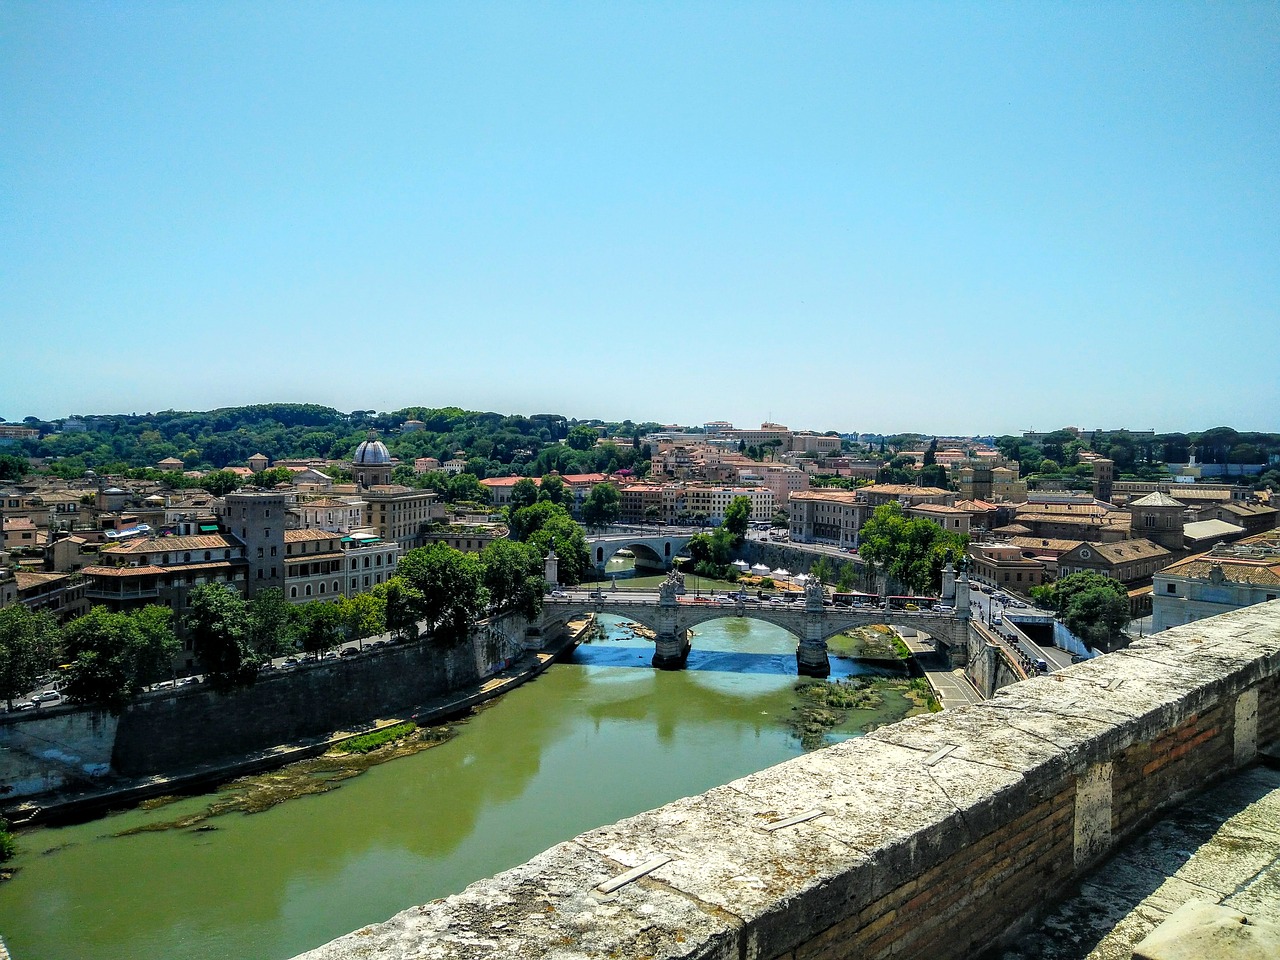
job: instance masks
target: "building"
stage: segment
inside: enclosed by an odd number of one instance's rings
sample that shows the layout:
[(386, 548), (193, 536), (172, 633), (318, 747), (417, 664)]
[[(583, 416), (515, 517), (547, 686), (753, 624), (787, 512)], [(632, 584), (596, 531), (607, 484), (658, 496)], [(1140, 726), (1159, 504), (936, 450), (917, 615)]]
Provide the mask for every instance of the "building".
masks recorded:
[(974, 562), (973, 573), (977, 578), (1006, 589), (1023, 592), (1040, 585), (1047, 579), (1046, 565), (1032, 554), (1013, 543), (970, 544), (969, 553)]
[(375, 431), (370, 430), (367, 439), (358, 445), (351, 464), (352, 475), (358, 488), (364, 488), (379, 485), (390, 485), (393, 466), (393, 461), (385, 445), (377, 437)]
[(947, 531), (969, 536), (972, 518), (968, 511), (958, 507), (934, 503), (922, 503), (906, 507), (904, 513), (909, 517), (916, 517), (930, 520)]
[(328, 531), (309, 529), (284, 530), (284, 544), (285, 596), (290, 602), (303, 603), (313, 600), (336, 600), (347, 592), (342, 588), (349, 575), (347, 560), (340, 546), (342, 534)]
[(1170, 563), (1173, 553), (1160, 545), (1149, 540), (1138, 539), (1107, 543), (1086, 542), (1059, 556), (1059, 576), (1064, 577), (1074, 573), (1094, 572), (1123, 583), (1132, 583), (1150, 578), (1157, 572)]
[(1129, 503), (1128, 507), (1131, 517), (1131, 528), (1134, 535), (1141, 536), (1156, 542), (1170, 550), (1181, 550), (1183, 545), (1185, 504), (1163, 492), (1154, 492)]
[(283, 590), (285, 583), (285, 532), (288, 526), (287, 508), (290, 504), (287, 495), (281, 492), (241, 490), (227, 494), (220, 512), (223, 528), (238, 537), (244, 548), (249, 567), (246, 595), (251, 598), (262, 590), (274, 588)]
[(1280, 537), (1269, 532), (1232, 545), (1219, 545), (1208, 551), (1178, 561), (1155, 574), (1152, 592), (1152, 633), (1280, 597)]
[(792, 493), (789, 505), (790, 514), (789, 529), (791, 541), (805, 543), (827, 543), (849, 548), (856, 547), (860, 530), (872, 509), (858, 491), (831, 488)]
[(399, 485), (374, 485), (360, 491), (364, 506), (363, 526), (371, 529), (384, 540), (398, 544), (402, 552), (422, 546), (427, 542), (427, 530), (434, 520), (436, 494), (430, 490), (420, 490)]
[(688, 485), (684, 489), (685, 513), (694, 518), (704, 518), (713, 525), (722, 525), (727, 507), (737, 498), (746, 497), (751, 503), (750, 519), (758, 521), (769, 521), (773, 515), (775, 506), (773, 492), (767, 488), (761, 487)]
[(65, 623), (88, 612), (89, 602), (86, 593), (86, 584), (82, 578), (64, 573), (17, 570), (13, 575), (12, 600), (35, 612), (44, 611), (50, 613), (61, 623)]
[(244, 544), (234, 537), (219, 533), (188, 536), (140, 538), (103, 547), (97, 564), (85, 566), (81, 572), (87, 583), (86, 598), (95, 605), (105, 605), (114, 611), (130, 610), (151, 604), (163, 604), (174, 610), (179, 617), (189, 605), (188, 594), (195, 587), (210, 583), (227, 585), (244, 595), (248, 592), (250, 567)]

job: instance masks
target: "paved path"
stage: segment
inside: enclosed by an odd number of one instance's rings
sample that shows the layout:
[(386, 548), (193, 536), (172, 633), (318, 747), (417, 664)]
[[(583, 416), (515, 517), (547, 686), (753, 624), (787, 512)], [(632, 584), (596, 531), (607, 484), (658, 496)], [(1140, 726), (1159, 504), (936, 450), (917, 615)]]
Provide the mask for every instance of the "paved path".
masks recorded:
[(1082, 883), (1078, 892), (1051, 912), (1009, 948), (989, 954), (990, 960), (1130, 960), (1134, 947), (1173, 911), (1192, 899), (1225, 905), (1255, 920), (1280, 921), (1280, 770), (1253, 766), (1161, 816), (1154, 825), (1125, 844)]

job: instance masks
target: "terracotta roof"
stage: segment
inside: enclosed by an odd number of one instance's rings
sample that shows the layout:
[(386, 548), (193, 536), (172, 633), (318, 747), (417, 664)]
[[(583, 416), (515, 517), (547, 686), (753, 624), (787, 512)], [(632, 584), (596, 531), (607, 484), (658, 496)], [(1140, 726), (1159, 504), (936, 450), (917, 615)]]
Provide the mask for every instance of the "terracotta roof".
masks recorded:
[(239, 544), (220, 534), (160, 537), (154, 539), (148, 538), (140, 538), (116, 543), (103, 549), (104, 555), (129, 555), (147, 553), (236, 548)]
[(43, 584), (66, 579), (70, 576), (64, 573), (48, 573), (23, 571), (19, 570), (14, 573), (15, 580), (20, 591)]
[(969, 511), (941, 504), (935, 504), (925, 503), (911, 506), (907, 508), (909, 512), (913, 512), (934, 513), (952, 515), (958, 514), (967, 516)]
[(864, 499), (859, 496), (860, 491), (848, 490), (837, 488), (816, 488), (811, 490), (791, 492), (789, 500), (813, 501), (818, 502), (824, 501), (837, 502), (849, 505), (856, 503), (865, 503)]
[[(155, 566), (95, 566), (85, 566), (81, 571), (83, 575), (94, 577), (112, 577), (119, 578), (163, 574), (167, 572), (166, 568)], [(186, 569), (185, 566), (173, 569)]]
[(1138, 506), (1143, 507), (1181, 507), (1186, 505), (1184, 503), (1160, 491), (1156, 491), (1130, 503), (1130, 507)]
[(1080, 545), (1083, 541), (1072, 539), (1060, 539), (1017, 536), (1012, 538), (1012, 544), (1022, 549), (1031, 551), (1044, 550), (1057, 551), (1064, 553), (1069, 551)]
[(285, 542), (302, 542), (323, 540), (340, 539), (343, 534), (318, 530), (300, 529), (298, 530), (285, 530), (284, 535)]
[(1100, 557), (1113, 563), (1125, 562), (1140, 559), (1156, 559), (1173, 555), (1167, 549), (1149, 540), (1138, 539), (1106, 543), (1093, 543), (1083, 544)]
[(301, 555), (293, 557), (286, 557), (284, 561), (285, 565), (297, 564), (319, 560), (343, 558), (346, 555), (339, 551), (316, 553)]

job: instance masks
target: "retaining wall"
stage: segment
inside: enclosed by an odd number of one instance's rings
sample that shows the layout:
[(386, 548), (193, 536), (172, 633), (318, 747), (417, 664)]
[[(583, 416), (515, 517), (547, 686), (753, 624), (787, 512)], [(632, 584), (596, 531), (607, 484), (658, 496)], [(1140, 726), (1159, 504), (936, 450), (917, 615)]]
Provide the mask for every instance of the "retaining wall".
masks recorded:
[(83, 784), (108, 771), (117, 724), (116, 719), (108, 715), (64, 707), (44, 708), (38, 713), (10, 715), (0, 722), (0, 801), (55, 791)]
[[(1278, 601), (1177, 628), (1110, 655), (1010, 687), (983, 704), (910, 719), (560, 844), (523, 865), (306, 953), (306, 960), (597, 956), (801, 960), (927, 956), (939, 960), (974, 956), (1060, 894), (1125, 836), (1179, 797), (1256, 758), (1258, 744), (1280, 736), (1280, 605)], [(608, 893), (598, 886), (646, 864), (651, 872)]]

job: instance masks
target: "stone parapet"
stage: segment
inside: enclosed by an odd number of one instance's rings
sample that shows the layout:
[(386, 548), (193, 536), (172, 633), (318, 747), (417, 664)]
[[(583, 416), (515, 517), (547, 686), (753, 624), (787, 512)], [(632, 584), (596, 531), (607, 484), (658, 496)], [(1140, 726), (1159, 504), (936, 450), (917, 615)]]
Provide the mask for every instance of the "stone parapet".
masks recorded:
[[(1099, 862), (1117, 843), (1176, 799), (1255, 759), (1259, 747), (1280, 733), (1280, 606), (1280, 600), (1172, 630), (1110, 655), (1010, 687), (983, 704), (907, 720), (578, 837), (454, 896), (409, 910), (307, 953), (305, 960), (624, 957), (818, 960), (898, 956), (969, 957), (990, 946)], [(629, 870), (639, 875), (614, 888)]]

